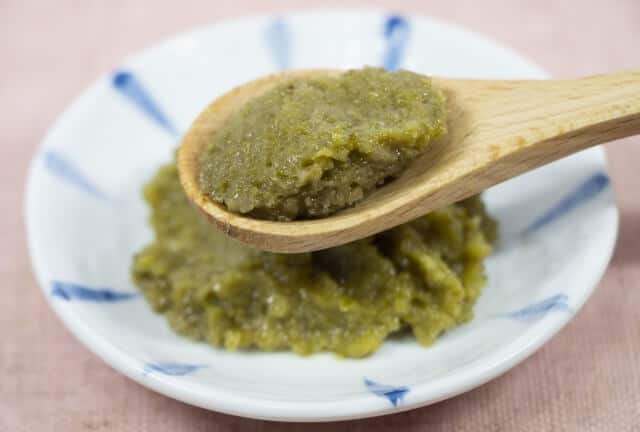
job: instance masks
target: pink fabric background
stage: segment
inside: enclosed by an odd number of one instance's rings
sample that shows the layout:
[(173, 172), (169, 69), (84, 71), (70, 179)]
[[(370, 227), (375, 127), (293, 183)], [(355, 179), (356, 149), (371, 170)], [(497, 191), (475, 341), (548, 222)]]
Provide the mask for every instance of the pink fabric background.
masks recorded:
[[(122, 58), (170, 34), (225, 17), (332, 4), (343, 7), (349, 1), (262, 1), (258, 0), (208, 1), (182, 0), (178, 2), (133, 0), (89, 1), (57, 0), (0, 0), (0, 205), (0, 278), (4, 294), (0, 299), (0, 431), (185, 431), (240, 431), (320, 430), (371, 431), (398, 430), (419, 431), (640, 431), (640, 139), (634, 138), (608, 145), (613, 184), (621, 210), (621, 229), (614, 258), (596, 293), (575, 319), (554, 339), (524, 363), (494, 381), (464, 395), (429, 407), (381, 418), (326, 425), (296, 425), (247, 420), (191, 407), (154, 393), (115, 372), (76, 341), (49, 309), (33, 278), (24, 240), (23, 189), (27, 165), (40, 139), (62, 109), (98, 75), (117, 66)], [(402, 12), (434, 15), (489, 35), (532, 58), (555, 75), (564, 77), (640, 67), (640, 0), (502, 0), (380, 1), (368, 3)]]

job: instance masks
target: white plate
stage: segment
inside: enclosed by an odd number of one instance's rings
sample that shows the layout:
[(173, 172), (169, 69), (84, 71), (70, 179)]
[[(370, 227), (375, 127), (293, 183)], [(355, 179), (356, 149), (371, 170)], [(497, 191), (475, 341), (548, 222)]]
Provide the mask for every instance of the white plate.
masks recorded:
[(131, 255), (151, 240), (148, 211), (141, 198), (141, 188), (161, 164), (170, 160), (181, 133), (208, 102), (233, 86), (282, 68), (357, 67), (365, 64), (401, 67), (428, 74), (457, 77), (544, 78), (545, 72), (521, 56), (485, 38), (431, 18), (403, 18), (372, 11), (316, 11), (276, 17), (254, 17), (218, 23), (173, 38), (126, 61), (118, 71), (103, 77), (82, 94), (52, 127), (32, 163), (26, 202), (28, 237), (35, 272), (46, 297), (70, 330), (88, 347), (116, 369), (149, 388), (194, 405), (248, 417), (287, 420), (335, 420), (379, 415), (423, 406), (469, 390), (508, 370), (542, 345), (576, 313), (596, 286), (609, 260), (616, 236), (618, 215), (609, 183), (603, 151), (596, 147), (493, 188), (486, 195), (490, 210), (500, 221), (501, 239), (495, 255), (488, 261), (489, 283), (477, 304), (473, 321), (443, 335), (432, 348), (425, 349), (410, 338), (390, 341), (368, 359), (342, 360), (328, 353), (301, 358), (289, 353), (226, 352), (173, 335), (162, 316), (153, 314), (129, 279)]

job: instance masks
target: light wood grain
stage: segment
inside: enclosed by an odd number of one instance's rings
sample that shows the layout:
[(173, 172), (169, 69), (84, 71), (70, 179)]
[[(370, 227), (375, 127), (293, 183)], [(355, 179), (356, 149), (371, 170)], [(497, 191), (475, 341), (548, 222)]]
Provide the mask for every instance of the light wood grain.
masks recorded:
[(271, 75), (236, 88), (213, 102), (195, 121), (181, 144), (178, 160), (181, 181), (189, 198), (226, 234), (264, 250), (289, 253), (317, 250), (350, 242), (390, 228), (477, 193), (493, 185), (555, 160), (597, 144), (640, 133), (640, 72), (624, 72), (572, 80), (505, 81), (434, 79), (435, 84), (446, 92), (449, 114), (449, 135), (435, 143), (426, 154), (419, 158), (397, 179), (377, 190), (356, 206), (326, 218), (306, 221), (280, 222), (258, 220), (229, 212), (224, 206), (210, 200), (198, 187), (199, 157), (212, 133), (244, 103), (290, 76), (309, 77), (341, 73), (327, 70), (307, 70)]

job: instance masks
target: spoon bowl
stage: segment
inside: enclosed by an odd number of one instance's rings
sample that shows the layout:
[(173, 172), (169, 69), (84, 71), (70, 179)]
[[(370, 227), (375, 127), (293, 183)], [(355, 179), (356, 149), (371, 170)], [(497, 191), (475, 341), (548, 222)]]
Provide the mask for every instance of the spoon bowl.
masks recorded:
[(341, 70), (293, 70), (267, 76), (236, 88), (217, 99), (200, 114), (183, 139), (178, 154), (178, 166), (181, 182), (188, 197), (217, 227), (230, 236), (264, 250), (285, 253), (298, 253), (323, 249), (366, 237), (408, 221), (434, 210), (478, 193), (489, 187), (530, 170), (591, 146), (640, 133), (640, 72), (623, 72), (571, 80), (528, 80), (510, 81), (433, 78), (434, 85), (443, 90), (447, 98), (449, 133), (436, 141), (397, 178), (373, 192), (355, 206), (321, 219), (286, 222), (260, 220), (230, 212), (224, 205), (213, 201), (201, 191), (199, 181), (200, 157), (213, 133), (246, 102), (292, 77), (305, 78), (340, 75)]

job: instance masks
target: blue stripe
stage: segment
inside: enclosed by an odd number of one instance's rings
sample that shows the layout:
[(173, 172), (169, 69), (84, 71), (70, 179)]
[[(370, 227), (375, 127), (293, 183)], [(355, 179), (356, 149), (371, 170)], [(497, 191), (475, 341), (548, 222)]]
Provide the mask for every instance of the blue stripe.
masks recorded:
[(146, 363), (144, 367), (144, 374), (158, 373), (170, 376), (182, 376), (190, 374), (200, 369), (208, 367), (206, 365), (198, 364), (181, 363), (171, 362), (158, 362), (154, 363)]
[(571, 312), (571, 307), (569, 306), (567, 294), (557, 294), (540, 301), (529, 305), (520, 309), (505, 314), (504, 317), (510, 318), (522, 321), (529, 321), (541, 318), (552, 312), (564, 311), (565, 312)]
[(179, 133), (167, 116), (145, 88), (140, 80), (132, 72), (126, 71), (117, 71), (112, 78), (112, 84), (115, 89), (144, 114), (158, 125), (174, 136), (179, 136)]
[(548, 210), (525, 229), (524, 234), (530, 234), (558, 219), (580, 205), (591, 199), (608, 187), (610, 183), (609, 177), (603, 173), (596, 173), (589, 178), (568, 194), (555, 205)]
[(404, 57), (405, 51), (410, 35), (410, 24), (403, 16), (393, 15), (386, 19), (384, 26), (384, 36), (386, 40), (386, 48), (383, 60), (383, 67), (389, 71), (394, 71), (398, 69), (402, 63)]
[(275, 63), (279, 70), (283, 70), (289, 68), (290, 58), (290, 42), (291, 38), (288, 26), (284, 19), (280, 18), (275, 18), (268, 26), (265, 32), (265, 41), (269, 47)]
[(77, 300), (95, 302), (117, 302), (129, 300), (138, 296), (134, 293), (121, 292), (112, 290), (105, 288), (92, 288), (87, 286), (74, 283), (58, 281), (52, 281), (50, 293), (52, 297), (56, 297), (66, 301)]
[(88, 193), (93, 196), (101, 199), (105, 199), (108, 197), (90, 181), (87, 178), (78, 167), (55, 150), (44, 150), (43, 159), (45, 167), (50, 173)]
[(402, 402), (405, 396), (409, 391), (409, 387), (398, 387), (377, 383), (364, 377), (364, 383), (367, 389), (371, 392), (377, 396), (385, 398), (395, 407)]

